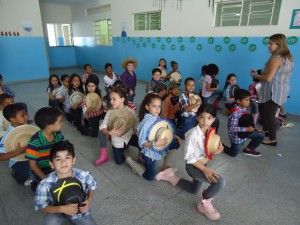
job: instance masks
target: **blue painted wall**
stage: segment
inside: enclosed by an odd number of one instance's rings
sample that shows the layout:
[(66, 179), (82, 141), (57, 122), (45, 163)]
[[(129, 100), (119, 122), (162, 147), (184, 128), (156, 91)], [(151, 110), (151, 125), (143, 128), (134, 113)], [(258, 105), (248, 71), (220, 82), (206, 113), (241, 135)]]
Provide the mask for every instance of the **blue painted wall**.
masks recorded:
[[(243, 88), (247, 88), (252, 82), (250, 75), (251, 68), (258, 69), (263, 68), (269, 56), (267, 45), (263, 43), (264, 37), (249, 37), (247, 44), (242, 44), (241, 37), (230, 37), (229, 43), (224, 43), (224, 37), (213, 38), (213, 43), (208, 42), (209, 37), (196, 37), (192, 43), (190, 37), (182, 38), (182, 41), (176, 37), (168, 39), (163, 36), (159, 41), (156, 37), (150, 38), (113, 38), (113, 46), (93, 46), (89, 37), (85, 37), (81, 38), (77, 37), (77, 42), (82, 44), (75, 47), (77, 65), (82, 67), (86, 63), (92, 64), (93, 69), (104, 70), (104, 64), (108, 62), (112, 63), (116, 72), (122, 73), (121, 62), (129, 56), (138, 60), (139, 66), (135, 70), (139, 79), (144, 80), (151, 80), (151, 70), (157, 66), (160, 58), (166, 58), (168, 65), (168, 71), (170, 68), (170, 61), (174, 60), (179, 63), (179, 69), (183, 75), (183, 79), (190, 76), (194, 77), (196, 81), (199, 80), (201, 67), (205, 64), (214, 63), (218, 65), (220, 69), (219, 79), (222, 85), (225, 83), (226, 76), (230, 73), (235, 73), (238, 78), (238, 84)], [(285, 103), (286, 110), (290, 113), (300, 115), (300, 93), (298, 89), (300, 82), (300, 68), (296, 65), (300, 65), (300, 39), (295, 45), (289, 45), (295, 61), (295, 70), (291, 80), (291, 86), (290, 99)], [(231, 44), (234, 44), (236, 48), (233, 52), (228, 49)], [(250, 51), (249, 48), (253, 43), (256, 47), (255, 51)], [(218, 44), (223, 48), (219, 52), (215, 49)], [(200, 44), (202, 45), (201, 51), (196, 47)], [(176, 49), (171, 49), (173, 44)], [(162, 49), (162, 45), (165, 45), (165, 49)], [(85, 43), (89, 43), (87, 47)]]
[(77, 65), (76, 60), (75, 51), (75, 47), (71, 46), (62, 46), (58, 47), (48, 47), (48, 54), (50, 62), (50, 68), (64, 67), (75, 66)]
[(41, 78), (45, 78), (49, 76), (47, 59), (46, 54), (45, 46), (44, 37), (0, 37), (0, 72), (3, 76), (5, 82), (9, 82), (23, 80), (28, 80)]

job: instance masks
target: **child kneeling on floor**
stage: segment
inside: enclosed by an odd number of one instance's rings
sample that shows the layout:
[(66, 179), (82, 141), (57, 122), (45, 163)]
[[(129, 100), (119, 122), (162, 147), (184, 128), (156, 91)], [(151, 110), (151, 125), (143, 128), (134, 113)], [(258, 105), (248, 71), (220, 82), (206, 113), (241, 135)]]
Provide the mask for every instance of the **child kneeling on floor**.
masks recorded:
[[(50, 166), (55, 171), (51, 173), (41, 181), (37, 188), (35, 196), (35, 210), (40, 210), (45, 214), (43, 224), (48, 225), (54, 224), (56, 225), (63, 224), (66, 219), (70, 221), (73, 224), (92, 225), (96, 225), (96, 223), (92, 217), (90, 207), (96, 187), (96, 182), (93, 176), (88, 171), (84, 171), (73, 167), (75, 164), (76, 159), (73, 145), (68, 141), (62, 141), (52, 145), (50, 153)], [(68, 203), (64, 205), (55, 205), (53, 197), (52, 188), (59, 179), (64, 179), (66, 178), (75, 178), (81, 183), (82, 189), (81, 189), (87, 196), (80, 206), (78, 203)], [(62, 194), (64, 188), (62, 185), (60, 194)], [(75, 192), (73, 188), (73, 193)]]

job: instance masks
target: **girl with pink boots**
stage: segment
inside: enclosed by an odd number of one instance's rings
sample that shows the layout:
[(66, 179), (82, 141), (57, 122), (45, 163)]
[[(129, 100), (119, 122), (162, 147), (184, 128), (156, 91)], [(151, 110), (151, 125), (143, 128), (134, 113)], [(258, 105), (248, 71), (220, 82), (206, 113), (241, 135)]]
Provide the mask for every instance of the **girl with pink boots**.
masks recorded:
[[(193, 181), (189, 181), (176, 176), (174, 172), (161, 172), (156, 177), (157, 180), (162, 180), (170, 182), (173, 186), (177, 186), (193, 194), (199, 194), (203, 182), (210, 183), (209, 187), (200, 194), (199, 202), (197, 204), (197, 210), (211, 220), (220, 220), (220, 214), (213, 206), (211, 202), (214, 197), (221, 191), (225, 184), (225, 180), (212, 169), (206, 166), (210, 157), (205, 150), (205, 144), (206, 134), (211, 128), (211, 126), (215, 119), (217, 113), (215, 108), (211, 105), (206, 105), (202, 104), (197, 113), (198, 125), (193, 128), (186, 133), (185, 149), (186, 171), (193, 179)], [(222, 152), (224, 148), (221, 142), (215, 154), (218, 154)]]

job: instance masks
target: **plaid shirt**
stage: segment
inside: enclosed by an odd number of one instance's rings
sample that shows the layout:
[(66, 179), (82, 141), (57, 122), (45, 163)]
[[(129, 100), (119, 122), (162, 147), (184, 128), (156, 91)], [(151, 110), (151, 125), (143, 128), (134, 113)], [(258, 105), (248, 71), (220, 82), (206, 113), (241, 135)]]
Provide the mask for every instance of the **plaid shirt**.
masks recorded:
[(185, 111), (183, 110), (183, 106), (190, 106), (189, 96), (188, 92), (184, 91), (186, 92), (182, 93), (179, 99), (180, 105), (181, 103), (182, 112), (181, 116), (183, 117), (187, 117), (196, 116), (196, 113), (191, 111)]
[(128, 102), (128, 107), (129, 107), (135, 111), (137, 110), (137, 107), (136, 106), (133, 102), (129, 101)]
[[(51, 188), (58, 179), (57, 174), (56, 172), (52, 172), (44, 179), (40, 182), (36, 190), (34, 201), (35, 203), (35, 210), (39, 210), (43, 209), (48, 206), (53, 204), (53, 200), (51, 196), (50, 190)], [(87, 195), (89, 193), (88, 192), (96, 189), (96, 182), (93, 176), (88, 171), (84, 171), (79, 169), (73, 168), (73, 173), (75, 178), (79, 180), (82, 184), (83, 190)], [(82, 214), (77, 214), (74, 216), (68, 216), (67, 214), (67, 217), (73, 220), (81, 217), (84, 216), (91, 214), (91, 209), (87, 209), (89, 210), (86, 213)]]
[(246, 140), (242, 138), (240, 138), (238, 136), (238, 132), (247, 132), (247, 128), (245, 127), (239, 127), (238, 124), (240, 117), (247, 112), (246, 108), (242, 108), (239, 106), (235, 104), (233, 109), (233, 113), (229, 116), (228, 121), (228, 132), (229, 138), (232, 143), (239, 144), (244, 142)]
[(14, 98), (15, 97), (15, 93), (8, 87), (4, 85), (2, 86), (3, 92), (3, 93), (7, 94), (13, 97)]
[(251, 99), (256, 100), (258, 100), (258, 94), (255, 87), (256, 87), (256, 85), (260, 82), (256, 82), (252, 83), (249, 87), (249, 91), (251, 95)]
[(157, 84), (161, 83), (165, 85), (166, 85), (166, 82), (164, 80), (160, 80), (156, 81), (152, 79), (151, 81), (147, 83), (146, 89), (146, 93), (150, 93), (155, 91), (153, 89)]
[[(86, 97), (85, 95), (82, 102), (82, 107), (84, 115), (85, 113), (86, 115), (86, 119), (99, 116), (102, 114), (103, 114), (104, 111), (103, 104), (100, 109), (96, 111), (92, 111), (86, 114), (87, 108), (86, 101)], [(103, 100), (100, 96), (102, 103), (103, 101)]]

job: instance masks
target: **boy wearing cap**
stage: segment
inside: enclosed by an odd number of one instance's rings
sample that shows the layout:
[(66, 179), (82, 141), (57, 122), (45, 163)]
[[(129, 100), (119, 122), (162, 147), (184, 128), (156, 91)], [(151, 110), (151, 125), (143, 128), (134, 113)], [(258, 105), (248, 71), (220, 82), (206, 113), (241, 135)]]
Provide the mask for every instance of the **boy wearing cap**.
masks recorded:
[[(35, 196), (35, 210), (40, 210), (45, 214), (43, 224), (48, 225), (55, 224), (57, 225), (64, 224), (65, 220), (69, 220), (72, 224), (93, 225), (97, 225), (91, 215), (91, 211), (90, 207), (96, 187), (96, 182), (93, 176), (88, 171), (84, 171), (73, 167), (75, 163), (76, 159), (73, 145), (68, 141), (60, 141), (52, 146), (51, 149), (49, 158), (51, 167), (55, 171), (51, 173), (41, 181), (37, 188)], [(69, 178), (70, 177), (75, 178), (82, 184), (82, 190), (87, 196), (84, 202), (72, 203), (68, 203), (64, 205), (54, 205), (54, 200), (50, 190), (59, 179)], [(63, 187), (61, 187), (61, 196), (63, 193)], [(76, 196), (68, 196), (71, 198)]]
[(6, 153), (4, 146), (5, 140), (9, 132), (13, 130), (14, 128), (22, 125), (27, 124), (28, 115), (25, 110), (23, 106), (16, 104), (12, 104), (7, 106), (3, 110), (3, 115), (11, 124), (8, 129), (4, 132), (3, 136), (0, 142), (0, 161), (5, 160), (9, 160), (9, 166), (12, 170), (12, 175), (17, 182), (17, 183), (22, 184), (29, 187), (32, 180), (30, 176), (30, 171), (28, 161), (18, 161), (11, 159), (21, 154), (25, 153), (26, 146), (21, 146), (18, 143), (18, 148), (12, 151)]

